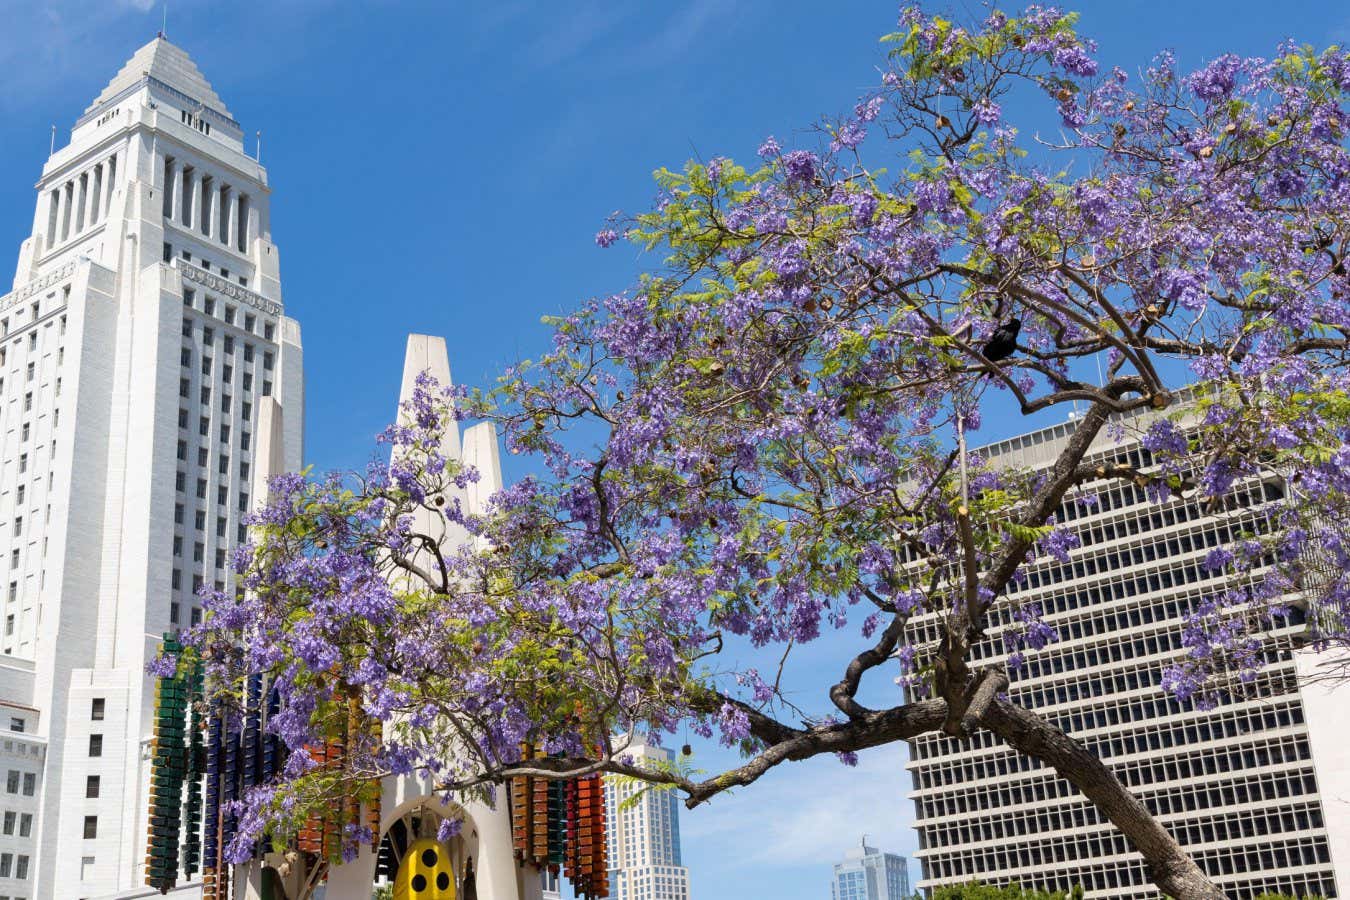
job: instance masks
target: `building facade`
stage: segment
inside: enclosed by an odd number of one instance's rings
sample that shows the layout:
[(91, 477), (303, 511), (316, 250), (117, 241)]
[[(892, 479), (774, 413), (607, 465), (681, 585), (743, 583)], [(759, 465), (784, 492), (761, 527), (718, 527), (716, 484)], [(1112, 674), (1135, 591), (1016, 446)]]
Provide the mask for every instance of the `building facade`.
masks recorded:
[[(689, 900), (689, 875), (681, 860), (679, 822), (679, 800), (673, 791), (647, 790), (640, 786), (607, 775), (604, 788), (610, 893), (611, 900)], [(637, 763), (658, 763), (667, 765), (674, 761), (673, 753), (665, 748), (639, 744), (625, 752)], [(633, 801), (634, 793), (642, 795)]]
[(67, 143), (48, 158), (38, 182), (32, 233), (21, 245), (12, 292), (0, 298), (0, 551), (6, 570), (0, 661), (0, 770), (18, 770), (18, 792), (0, 796), (0, 895), (16, 899), (96, 897), (142, 884), (153, 695), (144, 669), (163, 635), (200, 619), (194, 588), (205, 585), (232, 590), (231, 553), (243, 533), (242, 516), (262, 493), (252, 470), (257, 405), (267, 396), (281, 404), (284, 466), (300, 468), (303, 424), (302, 355), (298, 323), (282, 314), (277, 247), (271, 242), (267, 173), (244, 149), (244, 132), (186, 53), (160, 37), (139, 50), (78, 119)]
[[(1085, 485), (1059, 507), (1058, 521), (1070, 522), (1082, 540), (1066, 564), (1042, 557), (1026, 567), (1026, 582), (1009, 587), (1010, 599), (1038, 603), (1060, 637), (1011, 674), (1010, 697), (1055, 722), (1099, 755), (1232, 898), (1252, 898), (1265, 891), (1338, 897), (1350, 890), (1346, 831), (1350, 830), (1350, 724), (1326, 688), (1302, 687), (1298, 678), (1312, 663), (1309, 652), (1297, 649), (1305, 615), (1297, 597), (1292, 618), (1265, 646), (1266, 667), (1246, 690), (1208, 713), (1178, 702), (1160, 688), (1161, 673), (1186, 652), (1180, 645), (1184, 618), (1202, 598), (1227, 589), (1224, 576), (1203, 567), (1209, 549), (1265, 528), (1261, 506), (1283, 495), (1280, 481), (1240, 483), (1220, 510), (1209, 510), (1194, 496), (1155, 504), (1132, 482), (1103, 481)], [(1147, 880), (1141, 856), (1067, 781), (981, 732), (966, 742), (929, 734), (909, 744), (922, 890), (977, 879), (1061, 889), (1080, 883), (1089, 898), (1155, 898), (1161, 895)], [(1076, 424), (1072, 421), (977, 450), (997, 464), (1033, 469), (1050, 465)], [(1130, 416), (1107, 428), (1092, 447), (1086, 462), (1125, 462), (1146, 470), (1154, 461), (1138, 440), (1147, 418)], [(1004, 664), (1008, 659), (1001, 638), (1009, 619), (1006, 610), (992, 620), (988, 638), (972, 650), (975, 664)], [(912, 621), (908, 638), (922, 645), (938, 636), (934, 614)]]
[(844, 860), (833, 867), (832, 900), (910, 900), (911, 896), (906, 862), (904, 857), (868, 846), (865, 837), (860, 843), (860, 847), (847, 852)]

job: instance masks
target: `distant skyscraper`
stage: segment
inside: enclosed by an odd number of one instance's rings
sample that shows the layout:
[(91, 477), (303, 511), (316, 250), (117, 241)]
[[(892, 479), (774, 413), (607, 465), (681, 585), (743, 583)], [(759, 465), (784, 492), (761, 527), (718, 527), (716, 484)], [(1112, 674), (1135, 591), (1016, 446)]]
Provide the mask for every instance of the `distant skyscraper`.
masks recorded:
[[(678, 814), (679, 800), (673, 791), (648, 790), (628, 809), (620, 810), (624, 801), (643, 788), (629, 783), (622, 783), (609, 776), (604, 789), (606, 812), (610, 894), (611, 900), (690, 900), (688, 871), (681, 862)], [(674, 761), (673, 752), (663, 748), (639, 745), (629, 749), (628, 754), (638, 761)]]
[[(1323, 686), (1300, 686), (1295, 677), (1311, 665), (1310, 654), (1290, 646), (1304, 622), (1303, 599), (1291, 596), (1295, 616), (1265, 651), (1266, 664), (1245, 696), (1205, 713), (1178, 702), (1160, 688), (1161, 673), (1188, 651), (1180, 645), (1184, 619), (1204, 598), (1230, 588), (1227, 577), (1202, 565), (1211, 549), (1266, 527), (1260, 507), (1283, 494), (1279, 479), (1241, 481), (1221, 511), (1209, 512), (1195, 496), (1153, 503), (1136, 484), (1117, 480), (1088, 483), (1059, 507), (1057, 520), (1070, 523), (1083, 542), (1066, 563), (1043, 557), (1026, 567), (1026, 582), (1007, 591), (1016, 601), (1039, 603), (1060, 638), (1011, 674), (1011, 698), (1045, 716), (1093, 750), (1149, 808), (1231, 898), (1252, 898), (1266, 891), (1335, 897), (1350, 889), (1350, 834), (1346, 802), (1350, 796), (1350, 728), (1343, 691), (1334, 699)], [(1161, 895), (1147, 879), (1142, 859), (1120, 832), (1063, 778), (1003, 745), (986, 731), (966, 741), (930, 733), (910, 743), (922, 890), (976, 880), (1060, 889), (1079, 884), (1090, 898), (1141, 900)], [(1071, 421), (976, 450), (994, 463), (1035, 470), (1049, 467), (1078, 423)], [(1102, 431), (1084, 463), (1122, 462), (1147, 470), (1154, 460), (1137, 439), (1148, 421), (1131, 415)], [(1010, 617), (1001, 610), (972, 654), (978, 665), (1002, 665), (1008, 656), (1000, 639)], [(908, 636), (922, 646), (937, 639), (936, 613), (912, 619)]]
[(263, 429), (275, 429), (284, 468), (300, 467), (303, 394), (299, 325), (282, 313), (277, 247), (270, 240), (268, 173), (244, 151), (244, 132), (187, 54), (160, 36), (137, 51), (75, 123), (68, 145), (55, 149), (39, 176), (32, 233), (21, 245), (12, 292), (0, 298), (0, 556), (5, 562), (0, 668), (5, 793), (0, 800), (0, 898), (76, 898), (143, 886), (154, 691), (144, 669), (164, 634), (199, 620), (198, 586), (233, 587), (231, 553), (243, 534), (243, 517), (259, 496), (257, 448)]
[(911, 896), (906, 862), (904, 857), (867, 846), (865, 836), (858, 848), (848, 851), (844, 861), (835, 865), (832, 886), (832, 900), (910, 900)]

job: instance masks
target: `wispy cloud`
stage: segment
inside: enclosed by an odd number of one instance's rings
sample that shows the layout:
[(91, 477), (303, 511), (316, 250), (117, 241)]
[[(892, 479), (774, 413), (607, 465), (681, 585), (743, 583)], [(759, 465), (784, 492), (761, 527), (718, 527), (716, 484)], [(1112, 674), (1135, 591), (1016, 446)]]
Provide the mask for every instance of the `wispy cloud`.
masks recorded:
[(831, 757), (784, 765), (759, 782), (680, 817), (682, 836), (687, 856), (699, 856), (700, 868), (712, 861), (725, 861), (726, 869), (801, 867), (824, 873), (866, 834), (870, 845), (907, 854), (915, 844), (915, 833), (909, 825), (911, 805), (903, 798), (913, 786), (904, 767), (905, 757), (898, 747), (888, 747), (864, 753), (856, 769), (843, 766)]
[(666, 65), (694, 48), (698, 41), (704, 38), (715, 23), (734, 16), (737, 4), (731, 0), (695, 0), (687, 5), (675, 7), (675, 12), (660, 29), (639, 43), (628, 56), (631, 62), (651, 66)]

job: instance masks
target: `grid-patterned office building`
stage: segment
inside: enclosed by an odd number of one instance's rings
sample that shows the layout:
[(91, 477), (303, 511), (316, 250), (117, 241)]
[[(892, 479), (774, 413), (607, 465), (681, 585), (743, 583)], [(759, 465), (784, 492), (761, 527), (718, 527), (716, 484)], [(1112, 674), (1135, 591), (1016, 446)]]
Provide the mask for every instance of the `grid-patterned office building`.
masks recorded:
[(831, 889), (831, 900), (911, 900), (907, 867), (904, 857), (868, 846), (864, 837), (859, 847), (847, 852), (844, 860), (834, 865)]
[[(0, 755), (26, 762), (0, 763), (0, 775), (19, 769), (17, 797), (0, 796), (0, 896), (18, 899), (96, 897), (142, 884), (153, 693), (144, 669), (162, 634), (198, 620), (197, 585), (232, 587), (231, 552), (243, 532), (242, 517), (260, 493), (253, 469), (261, 405), (280, 402), (284, 465), (300, 468), (303, 371), (298, 324), (282, 311), (277, 247), (270, 240), (268, 175), (244, 149), (244, 132), (187, 54), (161, 37), (137, 51), (75, 123), (68, 144), (53, 151), (38, 180), (32, 234), (21, 245), (12, 291), (0, 298), (0, 565), (4, 565), (4, 625), (0, 640)], [(28, 793), (32, 761), (42, 760)]]
[[(1026, 583), (1010, 587), (1011, 598), (1039, 603), (1060, 637), (1011, 674), (1010, 697), (1055, 722), (1099, 755), (1232, 898), (1251, 898), (1265, 891), (1345, 897), (1350, 890), (1350, 718), (1326, 688), (1300, 688), (1294, 676), (1311, 665), (1308, 652), (1291, 649), (1302, 619), (1301, 612), (1266, 645), (1267, 665), (1245, 694), (1206, 713), (1176, 702), (1159, 687), (1162, 671), (1180, 657), (1183, 619), (1202, 597), (1224, 590), (1224, 578), (1202, 566), (1206, 553), (1242, 532), (1261, 528), (1261, 505), (1280, 495), (1280, 484), (1251, 481), (1240, 484), (1221, 510), (1207, 511), (1195, 497), (1152, 503), (1132, 482), (1105, 481), (1084, 485), (1059, 508), (1059, 522), (1070, 521), (1082, 540), (1067, 564), (1043, 557), (1027, 567)], [(1091, 898), (1155, 898), (1161, 895), (1146, 879), (1142, 860), (1117, 830), (1066, 781), (982, 731), (966, 742), (930, 733), (909, 744), (922, 890), (977, 879), (1063, 889), (1079, 883)], [(1071, 421), (992, 445), (978, 451), (992, 461), (1027, 469), (1049, 466), (1077, 424)], [(1120, 419), (1097, 438), (1086, 462), (1126, 462), (1147, 470), (1152, 456), (1137, 442), (1147, 418)], [(1008, 620), (1003, 610), (972, 655), (976, 664), (1006, 661), (1001, 633)], [(921, 644), (938, 636), (934, 614), (913, 620), (909, 637)]]
[[(679, 821), (679, 800), (674, 792), (647, 789), (641, 785), (607, 776), (604, 788), (610, 893), (611, 900), (689, 900), (689, 875), (681, 860)], [(638, 743), (625, 752), (637, 763), (660, 762), (667, 765), (675, 759), (671, 750)], [(641, 796), (625, 809), (624, 803), (640, 792)]]

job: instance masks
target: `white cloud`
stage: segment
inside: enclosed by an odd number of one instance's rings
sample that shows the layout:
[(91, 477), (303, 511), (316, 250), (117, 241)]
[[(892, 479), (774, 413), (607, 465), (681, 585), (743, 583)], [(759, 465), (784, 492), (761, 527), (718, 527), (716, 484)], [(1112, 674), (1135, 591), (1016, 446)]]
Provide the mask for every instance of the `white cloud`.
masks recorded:
[(870, 845), (909, 856), (915, 844), (915, 833), (911, 827), (912, 805), (904, 796), (913, 788), (904, 764), (907, 758), (900, 744), (864, 752), (856, 768), (845, 767), (832, 756), (781, 765), (756, 783), (680, 816), (682, 837), (686, 857), (698, 857), (701, 869), (709, 861), (724, 860), (728, 868), (757, 867), (767, 871), (784, 867), (806, 867), (824, 873), (866, 834)]

